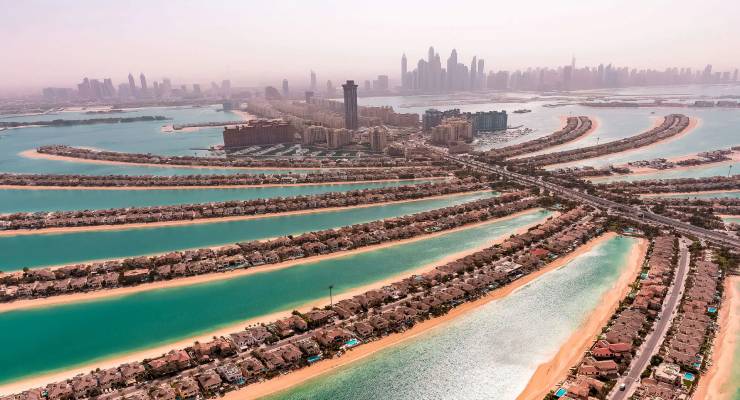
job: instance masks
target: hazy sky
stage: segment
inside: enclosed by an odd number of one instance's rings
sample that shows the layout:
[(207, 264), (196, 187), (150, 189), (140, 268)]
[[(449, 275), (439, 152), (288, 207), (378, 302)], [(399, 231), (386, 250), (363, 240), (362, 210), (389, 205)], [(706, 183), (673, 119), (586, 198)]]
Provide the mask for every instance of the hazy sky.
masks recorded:
[(512, 69), (530, 66), (554, 66), (567, 64), (574, 53), (580, 66), (604, 63), (642, 67), (685, 66), (699, 68), (710, 62), (716, 70), (740, 67), (740, 0), (565, 0), (519, 1), (347, 0), (339, 1), (317, 0), (291, 1), (267, 0), (204, 1), (110, 0), (0, 0), (0, 88), (38, 87), (48, 85), (71, 87), (85, 77), (98, 78), (112, 77), (115, 85), (124, 81), (128, 73), (145, 72), (150, 80), (171, 77), (174, 83), (206, 82), (230, 78), (234, 85), (278, 84), (284, 76), (294, 85), (305, 84), (310, 69), (315, 69), (321, 84), (328, 79), (367, 79), (382, 73), (397, 81), (401, 54), (406, 51), (411, 68), (432, 44), (445, 61), (453, 47), (467, 64), (474, 55), (485, 58), (487, 69)]

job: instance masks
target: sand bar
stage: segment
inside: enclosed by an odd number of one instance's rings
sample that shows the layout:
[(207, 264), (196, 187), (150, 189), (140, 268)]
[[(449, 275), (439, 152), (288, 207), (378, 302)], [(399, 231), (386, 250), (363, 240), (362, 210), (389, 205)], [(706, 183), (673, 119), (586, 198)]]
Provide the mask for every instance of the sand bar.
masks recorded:
[[(616, 155), (622, 155), (627, 153), (644, 151), (653, 147), (673, 141), (683, 137), (690, 133), (701, 124), (701, 119), (694, 117), (689, 117), (689, 124), (682, 132), (662, 140), (643, 146), (606, 154), (599, 156), (585, 159), (545, 165), (544, 167), (548, 169), (554, 169), (573, 166), (586, 162), (608, 159)], [(662, 124), (663, 120), (660, 117), (648, 131)]]
[[(303, 258), (255, 267), (237, 269), (225, 272), (218, 272), (141, 284), (140, 285), (88, 292), (68, 294), (42, 298), (21, 300), (8, 303), (0, 303), (0, 313), (17, 310), (96, 300), (104, 298), (117, 297), (147, 291), (168, 288), (186, 286), (215, 281), (230, 279), (247, 275), (284, 269), (298, 265), (323, 261), (387, 248), (395, 246), (404, 245), (495, 223), (499, 223), (525, 215), (536, 213), (543, 209), (538, 208), (526, 210), (496, 219), (492, 219), (429, 234), (375, 245), (362, 247), (346, 251), (338, 251), (333, 253)], [(521, 229), (527, 229), (542, 222), (538, 221), (527, 225)]]
[(570, 369), (576, 365), (593, 343), (596, 336), (600, 333), (603, 326), (607, 323), (622, 300), (630, 292), (630, 284), (634, 282), (640, 271), (648, 248), (649, 242), (645, 239), (640, 239), (639, 243), (631, 249), (627, 263), (628, 267), (609, 291), (605, 293), (597, 307), (590, 313), (580, 326), (561, 347), (551, 360), (539, 365), (523, 392), (516, 398), (520, 400), (541, 400), (560, 382), (568, 375)]
[(182, 165), (126, 162), (103, 160), (97, 160), (38, 153), (35, 148), (18, 153), (19, 156), (32, 159), (39, 159), (70, 162), (75, 163), (85, 163), (111, 165), (126, 166), (136, 166), (166, 168), (203, 169), (209, 169), (216, 170), (220, 169), (229, 170), (258, 170), (263, 171), (267, 170), (282, 171), (331, 170), (356, 169), (382, 169), (405, 168), (429, 168), (432, 166), (390, 166), (376, 167), (368, 166), (346, 167), (275, 167), (271, 166), (257, 167), (229, 166)]
[[(72, 366), (68, 369), (37, 375), (0, 385), (0, 395), (10, 394), (70, 378), (78, 374), (86, 373), (95, 368), (112, 368), (124, 363), (160, 356), (170, 350), (190, 346), (196, 341), (210, 341), (215, 336), (222, 336), (239, 331), (249, 326), (270, 322), (291, 315), (292, 308), (231, 324), (198, 335), (148, 349), (139, 350), (104, 358), (79, 366)], [(434, 262), (367, 285), (361, 286), (333, 296), (335, 301), (340, 301), (371, 290), (376, 289), (415, 274), (421, 274), (444, 264), (502, 242), (511, 235), (525, 233), (530, 227), (522, 227), (516, 230), (493, 238), (485, 244), (463, 251), (451, 254)], [(436, 322), (425, 329), (441, 324), (440, 319), (449, 320), (463, 312), (454, 311), (463, 307), (467, 310), (472, 309), (471, 304), (475, 304), (476, 307), (496, 298), (500, 298), (544, 273), (563, 265), (573, 258), (588, 250), (605, 238), (603, 237), (596, 239), (567, 256), (557, 260), (541, 270), (517, 280), (513, 284), (493, 292), (498, 297), (488, 296), (481, 300), (458, 307), (445, 317), (432, 319), (426, 322)], [(339, 366), (354, 360), (353, 355), (359, 353), (355, 350), (338, 359), (333, 359), (317, 363), (312, 366), (288, 375), (292, 376), (306, 370), (315, 371), (316, 366), (324, 367), (328, 364), (340, 361)], [(382, 340), (358, 347), (376, 346), (374, 352), (386, 346), (385, 339), (391, 338), (393, 344), (401, 341), (406, 334), (420, 332), (415, 328), (405, 333), (392, 335)], [(323, 298), (294, 308), (305, 313), (316, 307), (324, 307), (328, 300)], [(239, 398), (254, 397), (250, 392), (239, 391)], [(291, 386), (309, 378), (305, 377), (294, 382)], [(276, 387), (273, 391), (279, 390), (283, 387)], [(277, 379), (283, 382), (283, 376)], [(258, 386), (262, 388), (262, 384), (247, 387)], [(417, 327), (427, 325), (417, 324)], [(310, 377), (317, 375), (312, 373)]]
[(362, 180), (354, 181), (311, 182), (305, 183), (284, 183), (245, 185), (194, 185), (172, 186), (66, 186), (37, 186), (15, 185), (0, 185), (0, 190), (120, 190), (124, 191), (143, 190), (179, 190), (202, 189), (239, 189), (262, 188), (287, 187), (315, 186), (332, 185), (342, 185), (398, 182), (435, 181), (448, 179), (448, 176), (439, 176), (435, 177), (398, 179)]
[(720, 329), (718, 334), (715, 338), (711, 356), (712, 364), (705, 375), (699, 379), (697, 389), (693, 398), (699, 400), (731, 400), (738, 389), (731, 386), (731, 378), (733, 373), (734, 355), (737, 348), (737, 339), (740, 332), (740, 276), (728, 276), (725, 281), (724, 288), (725, 299), (721, 308), (719, 319)]
[(36, 229), (25, 229), (0, 231), (0, 237), (7, 236), (72, 233), (81, 232), (138, 229), (143, 228), (154, 228), (172, 226), (226, 222), (297, 215), (328, 212), (405, 203), (418, 201), (439, 199), (457, 196), (469, 195), (490, 192), (488, 189), (482, 191), (464, 192), (413, 199), (386, 202), (362, 204), (361, 205), (342, 207), (333, 207), (264, 214), (214, 218), (203, 218), (191, 220), (163, 221), (164, 222), (120, 224), (114, 225), (101, 225), (74, 227), (67, 227)]

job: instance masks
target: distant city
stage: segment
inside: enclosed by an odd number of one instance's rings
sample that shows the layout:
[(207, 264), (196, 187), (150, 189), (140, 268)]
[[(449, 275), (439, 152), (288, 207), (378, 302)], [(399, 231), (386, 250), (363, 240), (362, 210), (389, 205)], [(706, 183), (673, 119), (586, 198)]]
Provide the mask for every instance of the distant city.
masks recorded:
[[(401, 57), (400, 79), (392, 81), (389, 75), (382, 74), (373, 79), (364, 80), (358, 91), (361, 96), (400, 94), (438, 94), (469, 91), (564, 91), (626, 87), (689, 84), (722, 84), (738, 82), (738, 69), (716, 72), (710, 64), (701, 69), (671, 67), (663, 70), (634, 68), (610, 64), (578, 67), (574, 56), (568, 65), (553, 67), (532, 67), (513, 71), (486, 69), (485, 59), (473, 56), (469, 65), (462, 63), (456, 49), (452, 50), (443, 67), (440, 55), (433, 47), (429, 47), (427, 57), (418, 60), (415, 68), (410, 70), (406, 54)], [(297, 85), (298, 90), (292, 91), (288, 79), (283, 79), (279, 87), (267, 86), (264, 91), (232, 90), (231, 80), (226, 79), (219, 84), (211, 81), (210, 87), (204, 88), (199, 84), (185, 85), (175, 85), (167, 78), (149, 83), (142, 72), (137, 80), (133, 74), (129, 74), (127, 81), (115, 87), (111, 78), (97, 79), (85, 77), (75, 88), (46, 87), (42, 91), (45, 101), (60, 102), (80, 100), (87, 101), (115, 100), (124, 101), (159, 100), (163, 99), (248, 98), (254, 95), (270, 98), (301, 99), (306, 91), (328, 98), (336, 97), (339, 92), (331, 80), (327, 80), (323, 88), (319, 89), (316, 72), (311, 69), (307, 83)]]
[(486, 72), (484, 60), (473, 56), (469, 67), (458, 60), (458, 53), (454, 48), (446, 62), (446, 68), (443, 68), (440, 56), (433, 47), (429, 47), (427, 59), (419, 59), (416, 68), (409, 72), (407, 58), (404, 53), (401, 59), (401, 93), (447, 93), (460, 91), (491, 90), (535, 91), (562, 91), (639, 86), (673, 85), (680, 84), (713, 84), (738, 82), (738, 69), (731, 71), (713, 71), (712, 65), (706, 65), (703, 70), (672, 67), (664, 70), (640, 69), (601, 64), (594, 67), (577, 67), (575, 56), (571, 60), (571, 64), (554, 68), (529, 68), (512, 72), (504, 70)]

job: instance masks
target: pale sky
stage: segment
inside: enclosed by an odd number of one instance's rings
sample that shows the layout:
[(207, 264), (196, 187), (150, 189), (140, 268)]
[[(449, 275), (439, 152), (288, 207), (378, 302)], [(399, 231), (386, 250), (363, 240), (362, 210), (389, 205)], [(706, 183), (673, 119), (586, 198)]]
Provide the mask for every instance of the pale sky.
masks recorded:
[(327, 79), (362, 81), (383, 73), (398, 81), (401, 54), (406, 51), (411, 69), (432, 44), (445, 62), (452, 48), (457, 48), (460, 60), (468, 64), (474, 55), (486, 59), (486, 69), (510, 69), (568, 64), (573, 53), (579, 65), (613, 64), (644, 68), (686, 67), (701, 68), (710, 62), (716, 71), (740, 67), (740, 0), (564, 0), (518, 1), (314, 0), (292, 1), (268, 0), (203, 1), (119, 0), (0, 0), (0, 88), (13, 89), (53, 86), (72, 87), (83, 78), (112, 78), (115, 85), (124, 82), (128, 73), (145, 72), (149, 80), (170, 77), (175, 84), (231, 80), (234, 86), (278, 85), (285, 76), (297, 87), (307, 84), (310, 69), (316, 70), (321, 88)]

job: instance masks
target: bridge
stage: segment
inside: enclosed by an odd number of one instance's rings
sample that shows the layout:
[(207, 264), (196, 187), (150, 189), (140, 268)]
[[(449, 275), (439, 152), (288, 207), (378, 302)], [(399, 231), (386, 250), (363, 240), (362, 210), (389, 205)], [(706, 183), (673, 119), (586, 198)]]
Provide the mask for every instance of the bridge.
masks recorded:
[(678, 232), (696, 237), (716, 244), (728, 246), (740, 249), (740, 240), (719, 232), (695, 226), (657, 214), (586, 193), (564, 187), (544, 180), (539, 177), (534, 177), (510, 171), (503, 167), (450, 155), (435, 148), (430, 148), (431, 150), (448, 160), (481, 172), (498, 174), (524, 185), (535, 186), (557, 194), (564, 198), (583, 203), (602, 209), (606, 209), (614, 214), (643, 223), (651, 223), (674, 229)]

